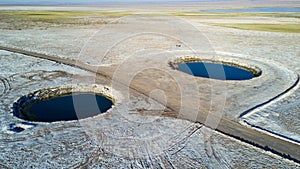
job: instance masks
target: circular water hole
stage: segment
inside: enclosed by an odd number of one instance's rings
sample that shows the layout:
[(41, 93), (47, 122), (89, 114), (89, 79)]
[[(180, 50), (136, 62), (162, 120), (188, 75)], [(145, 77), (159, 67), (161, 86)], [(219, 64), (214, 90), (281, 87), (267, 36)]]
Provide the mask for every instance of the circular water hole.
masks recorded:
[(197, 58), (185, 58), (187, 59), (182, 59), (176, 62), (171, 64), (174, 68), (180, 71), (194, 76), (221, 80), (248, 80), (261, 75), (261, 70), (255, 67), (255, 68), (248, 67), (233, 63), (225, 62), (215, 62), (207, 60), (208, 61), (201, 60)]
[(112, 107), (114, 103), (114, 101), (111, 96), (106, 94), (109, 89), (104, 87), (102, 91), (91, 89), (86, 88), (62, 87), (56, 88), (39, 90), (24, 96), (18, 99), (13, 105), (13, 114), (17, 117), (28, 121), (45, 122), (65, 121), (82, 119), (95, 116), (104, 113)]

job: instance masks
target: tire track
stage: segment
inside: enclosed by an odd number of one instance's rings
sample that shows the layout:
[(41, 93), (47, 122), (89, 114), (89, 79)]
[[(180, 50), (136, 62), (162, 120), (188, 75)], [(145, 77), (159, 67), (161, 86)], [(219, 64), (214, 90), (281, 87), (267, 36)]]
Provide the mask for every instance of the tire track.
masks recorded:
[(297, 78), (293, 85), (291, 86), (283, 92), (271, 99), (265, 102), (255, 106), (252, 108), (242, 113), (239, 117), (239, 121), (241, 124), (259, 131), (262, 132), (266, 133), (274, 137), (280, 138), (280, 139), (288, 141), (292, 143), (300, 145), (300, 141), (284, 135), (276, 132), (274, 132), (263, 127), (258, 126), (251, 123), (246, 120), (252, 115), (260, 111), (265, 109), (273, 104), (274, 104), (284, 98), (289, 96), (290, 95), (298, 89), (300, 85), (300, 78), (298, 74), (297, 73)]
[(6, 93), (12, 89), (12, 86), (10, 80), (9, 80), (6, 78), (0, 77), (0, 97), (1, 97), (6, 94)]
[(185, 147), (188, 140), (194, 133), (203, 127), (204, 126), (198, 123), (195, 123), (191, 126), (190, 126), (173, 137), (170, 141), (170, 145), (168, 149), (166, 151), (172, 155), (176, 154), (177, 153), (183, 149)]
[[(223, 117), (220, 122), (216, 130), (226, 135), (237, 139), (247, 143), (278, 155), (284, 158), (291, 160), (295, 162), (300, 163), (300, 154), (298, 145), (292, 143), (261, 132), (235, 121)], [(45, 59), (74, 67), (94, 73), (95, 73), (111, 80), (112, 78), (107, 71), (112, 71), (104, 67), (92, 66), (86, 64), (82, 62), (73, 60), (60, 58), (39, 53), (26, 51), (21, 49), (12, 48), (0, 46), (0, 50), (5, 50), (11, 52), (22, 54), (33, 57)], [(267, 102), (261, 104), (251, 109), (253, 112), (257, 108), (261, 107), (270, 102), (284, 95), (294, 88), (292, 87), (282, 93), (278, 97), (274, 98)], [(145, 96), (148, 96), (145, 90), (135, 88), (131, 86), (126, 86), (132, 90), (137, 92)], [(203, 114), (200, 113), (196, 121), (204, 124), (207, 114), (203, 113)], [(177, 107), (172, 107), (172, 103), (171, 106), (166, 107), (172, 111), (177, 112)], [(116, 81), (121, 85), (127, 85), (120, 81)], [(159, 103), (160, 101), (153, 99)], [(98, 68), (103, 68), (101, 70)], [(243, 114), (248, 114), (247, 112)]]
[(243, 119), (248, 117), (253, 114), (267, 107), (276, 102), (289, 95), (297, 88), (300, 83), (300, 79), (298, 74), (297, 73), (297, 78), (295, 82), (288, 88), (284, 91), (276, 96), (268, 100), (267, 101), (257, 105), (249, 109), (241, 114), (240, 113), (239, 119)]

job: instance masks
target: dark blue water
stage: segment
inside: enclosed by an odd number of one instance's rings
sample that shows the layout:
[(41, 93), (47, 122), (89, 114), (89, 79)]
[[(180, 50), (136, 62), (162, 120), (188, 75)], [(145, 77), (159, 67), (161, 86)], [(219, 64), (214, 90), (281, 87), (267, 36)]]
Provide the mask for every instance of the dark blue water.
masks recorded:
[(290, 12), (300, 12), (300, 8), (296, 8), (290, 7), (291, 8), (285, 7), (270, 7), (266, 8), (254, 8), (238, 9), (222, 9), (208, 10), (204, 10), (204, 12), (217, 12), (221, 13), (238, 12), (242, 12), (259, 13), (273, 13)]
[(254, 74), (250, 72), (250, 71), (235, 67), (226, 65), (212, 63), (196, 62), (192, 62), (190, 63), (182, 63), (178, 65), (178, 70), (179, 70), (188, 74), (200, 77), (215, 79), (224, 80), (246, 80), (254, 78)]
[(105, 112), (112, 107), (112, 101), (103, 96), (99, 95), (91, 94), (75, 94), (53, 98), (35, 103), (29, 106), (28, 111), (24, 113), (25, 118), (26, 120), (35, 121), (48, 122), (61, 121), (76, 120), (94, 116)]

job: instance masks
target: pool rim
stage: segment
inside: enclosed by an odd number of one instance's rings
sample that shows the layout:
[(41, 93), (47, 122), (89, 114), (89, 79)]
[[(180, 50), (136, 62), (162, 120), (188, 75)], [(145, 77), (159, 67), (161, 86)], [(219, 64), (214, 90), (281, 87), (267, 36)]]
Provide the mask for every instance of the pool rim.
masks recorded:
[(116, 103), (120, 102), (120, 98), (119, 93), (115, 91), (111, 88), (107, 86), (97, 85), (99, 84), (95, 84), (91, 85), (67, 85), (48, 88), (39, 89), (24, 95), (20, 96), (17, 100), (13, 102), (13, 104), (11, 108), (12, 114), (15, 118), (26, 121), (38, 123), (49, 123), (62, 122), (77, 121), (95, 117), (95, 116), (92, 116), (80, 119), (55, 121), (51, 122), (47, 122), (35, 120), (30, 120), (25, 114), (24, 116), (24, 111), (28, 110), (29, 107), (35, 103), (54, 98), (66, 96), (76, 94), (93, 94), (98, 95), (104, 97), (112, 102), (111, 108), (104, 112), (97, 115), (96, 116), (108, 113), (116, 104)]
[[(210, 59), (198, 57), (184, 56), (182, 57), (178, 57), (170, 61), (169, 62), (169, 66), (174, 70), (184, 73), (178, 69), (178, 65), (180, 64), (187, 63), (208, 63), (219, 64), (223, 65), (230, 66), (248, 71), (254, 75), (254, 77), (250, 79), (242, 80), (225, 80), (228, 81), (242, 81), (251, 80), (261, 76), (262, 75), (262, 71), (259, 67), (255, 65), (249, 64), (246, 62), (242, 62), (230, 59)], [(205, 78), (207, 77), (196, 76), (189, 74), (188, 75), (196, 77), (209, 79), (214, 80), (219, 80), (221, 79)]]

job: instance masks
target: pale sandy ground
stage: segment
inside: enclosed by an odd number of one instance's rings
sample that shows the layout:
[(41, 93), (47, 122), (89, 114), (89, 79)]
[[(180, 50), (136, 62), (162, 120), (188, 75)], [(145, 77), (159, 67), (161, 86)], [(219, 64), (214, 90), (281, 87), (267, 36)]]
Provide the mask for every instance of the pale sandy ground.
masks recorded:
[[(77, 83), (89, 83), (95, 79), (91, 74), (52, 62), (12, 53), (1, 51), (1, 79), (6, 79), (6, 85), (10, 84), (10, 89), (1, 94), (1, 106), (0, 155), (0, 168), (79, 168), (85, 166), (99, 168), (193, 168), (270, 168), (275, 167), (300, 168), (297, 164), (227, 136), (214, 131), (199, 124), (180, 119), (152, 116), (142, 116), (138, 114), (138, 109), (155, 110), (161, 110), (163, 106), (136, 93), (132, 93), (130, 102), (118, 104), (108, 114), (86, 119), (79, 121), (47, 123), (28, 122), (14, 117), (10, 110), (10, 106), (17, 98), (34, 90)], [(20, 132), (13, 132), (14, 127), (20, 127), (26, 130)], [(110, 84), (104, 79), (98, 79), (98, 84)]]
[[(291, 70), (299, 74), (300, 72), (299, 62), (300, 56), (300, 34), (292, 34), (276, 33), (252, 31), (246, 31), (227, 28), (208, 26), (203, 26), (212, 31), (205, 33), (212, 42), (216, 50), (221, 51), (260, 57), (275, 61), (282, 64)], [(275, 103), (263, 110), (252, 115), (245, 120), (250, 122), (250, 123), (289, 137), (299, 141), (300, 140), (299, 111), (299, 91), (298, 87), (287, 97)], [(299, 22), (298, 18), (297, 22)]]
[[(138, 126), (132, 122), (124, 124), (124, 117), (119, 115), (117, 111), (112, 110), (113, 118), (105, 119), (100, 119), (101, 125), (107, 123), (109, 127), (104, 132), (108, 137), (107, 141), (117, 148), (118, 152), (110, 149), (99, 151), (97, 146), (89, 146), (94, 144), (81, 130), (80, 125), (75, 122), (63, 122), (56, 125), (42, 124), (20, 133), (8, 132), (10, 124), (21, 124), (20, 120), (13, 118), (9, 112), (9, 107), (12, 103), (18, 97), (36, 89), (70, 83), (72, 79), (71, 75), (61, 77), (51, 76), (55, 80), (47, 81), (42, 80), (31, 82), (23, 78), (24, 72), (28, 72), (44, 70), (51, 71), (58, 69), (70, 73), (67, 66), (57, 65), (51, 62), (34, 59), (1, 51), (1, 79), (8, 79), (13, 75), (17, 81), (12, 83), (20, 87), (3, 95), (1, 103), (5, 108), (0, 110), (4, 113), (1, 117), (5, 122), (0, 124), (3, 129), (1, 134), (3, 154), (0, 162), (5, 166), (10, 167), (28, 165), (33, 161), (32, 166), (56, 167), (66, 167), (80, 165), (85, 162), (90, 166), (105, 167), (112, 166), (111, 161), (118, 161), (120, 167), (143, 167), (152, 166), (160, 168), (163, 164), (168, 168), (173, 165), (179, 167), (216, 168), (240, 168), (245, 167), (249, 168), (278, 167), (294, 168), (299, 167), (297, 164), (290, 162), (206, 128), (194, 129), (197, 124), (182, 120), (160, 117), (148, 117), (152, 125), (142, 123)], [(257, 79), (253, 79), (250, 85), (245, 82), (227, 83), (228, 95), (228, 104), (225, 108), (225, 116), (231, 119), (238, 120), (239, 113), (276, 95), (288, 88), (295, 80), (295, 75), (299, 73), (299, 48), (300, 41), (299, 34), (279, 33), (248, 31), (206, 25), (202, 22), (225, 22), (219, 19), (184, 18), (203, 33), (193, 37), (209, 38), (201, 41), (210, 44), (196, 45), (197, 41), (183, 36), (190, 34), (176, 35), (187, 41), (191, 46), (219, 54), (221, 59), (232, 59), (242, 63), (258, 65), (268, 73)], [(168, 33), (168, 25), (148, 27), (144, 25), (133, 30), (131, 25), (138, 25), (131, 19), (119, 23), (123, 29), (118, 29), (118, 26), (93, 28), (84, 27), (76, 28), (50, 27), (46, 29), (34, 28), (22, 30), (0, 30), (0, 45), (5, 46), (15, 47), (61, 57), (80, 60), (89, 64), (122, 65), (123, 61), (128, 61), (125, 56), (129, 57), (135, 52), (142, 50), (156, 50), (181, 52), (187, 50), (189, 46), (184, 45), (179, 49), (175, 46), (179, 41), (168, 37), (155, 34), (148, 34), (141, 36), (133, 36), (126, 39), (127, 35), (142, 31), (144, 26), (150, 30), (159, 30), (163, 33), (175, 34), (183, 30), (190, 30), (189, 26), (182, 28), (176, 28)], [(255, 113), (244, 119), (248, 122), (299, 141), (299, 90), (295, 90), (291, 95), (275, 103), (263, 110)], [(136, 140), (143, 136), (145, 131), (154, 130), (146, 136), (150, 142), (157, 143), (164, 149), (160, 153), (139, 160), (123, 158), (129, 154), (116, 154), (116, 152), (124, 153), (118, 145), (124, 142), (115, 138), (122, 138), (128, 136), (128, 128), (132, 129)], [(300, 19), (290, 18), (258, 18), (250, 18), (242, 18), (228, 19), (226, 22), (263, 22), (272, 23), (296, 22)], [(162, 64), (161, 69), (165, 66), (172, 57), (147, 58), (142, 56), (136, 59), (139, 63)], [(147, 107), (147, 102), (136, 93), (136, 103), (133, 107)], [(185, 140), (181, 143), (176, 141), (175, 149), (182, 149), (179, 151), (170, 149), (171, 145), (168, 140), (173, 140), (174, 136), (178, 140)], [(15, 65), (19, 63), (27, 63), (32, 65), (38, 62), (41, 66), (35, 67), (21, 64), (16, 70)], [(213, 133), (211, 140), (205, 141), (204, 136), (206, 132)], [(130, 144), (137, 141), (128, 137), (125, 142)], [(134, 117), (134, 120), (146, 120), (138, 115)], [(156, 130), (165, 131), (154, 136)], [(32, 161), (29, 156), (28, 152), (33, 152)], [(116, 44), (120, 38), (126, 40)], [(85, 76), (85, 72), (74, 71)], [(23, 59), (7, 60), (14, 57)], [(142, 155), (146, 150), (142, 150), (138, 155)], [(3, 82), (3, 91), (7, 90)], [(112, 41), (107, 42), (105, 36)], [(45, 154), (40, 154), (46, 151), (51, 153)], [(27, 135), (33, 136), (29, 140)], [(146, 149), (150, 146), (145, 143), (140, 144), (146, 144)], [(117, 133), (112, 134), (112, 129)], [(106, 154), (109, 150), (112, 154)], [(70, 148), (69, 144), (74, 144)]]

